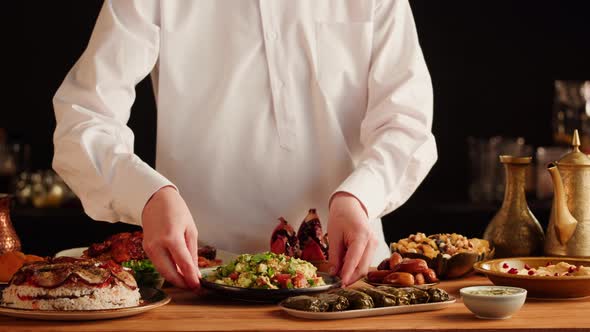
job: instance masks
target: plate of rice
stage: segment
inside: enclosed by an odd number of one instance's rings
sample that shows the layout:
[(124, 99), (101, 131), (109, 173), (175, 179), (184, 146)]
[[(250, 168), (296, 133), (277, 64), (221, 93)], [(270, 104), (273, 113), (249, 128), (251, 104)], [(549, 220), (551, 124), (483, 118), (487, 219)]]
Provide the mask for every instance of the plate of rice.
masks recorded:
[(133, 276), (128, 270), (113, 262), (101, 262), (90, 259), (78, 259), (61, 257), (52, 259), (46, 262), (38, 262), (24, 265), (12, 278), (7, 286), (3, 287), (0, 305), (0, 314), (10, 316), (22, 318), (52, 320), (91, 320), (116, 318), (138, 314), (166, 304), (170, 301), (170, 297), (160, 290), (151, 288), (139, 288)]

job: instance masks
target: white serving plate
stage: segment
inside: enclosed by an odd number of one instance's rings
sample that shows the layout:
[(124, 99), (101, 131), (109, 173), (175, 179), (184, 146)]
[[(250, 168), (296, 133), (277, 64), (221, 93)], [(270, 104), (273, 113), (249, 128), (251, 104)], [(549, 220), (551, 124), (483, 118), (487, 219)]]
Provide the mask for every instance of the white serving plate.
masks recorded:
[[(80, 258), (85, 250), (89, 247), (80, 247), (78, 248), (72, 248), (61, 251), (55, 254), (55, 257), (59, 257), (64, 256), (69, 257)], [(223, 265), (230, 261), (236, 258), (238, 255), (233, 253), (222, 250), (217, 249), (216, 259), (220, 259)]]
[(456, 302), (456, 298), (452, 297), (448, 301), (431, 303), (407, 305), (401, 306), (385, 307), (366, 309), (349, 310), (337, 312), (310, 312), (287, 308), (279, 304), (280, 308), (284, 311), (293, 316), (307, 319), (324, 320), (343, 319), (365, 317), (388, 315), (428, 311), (440, 310), (445, 308)]

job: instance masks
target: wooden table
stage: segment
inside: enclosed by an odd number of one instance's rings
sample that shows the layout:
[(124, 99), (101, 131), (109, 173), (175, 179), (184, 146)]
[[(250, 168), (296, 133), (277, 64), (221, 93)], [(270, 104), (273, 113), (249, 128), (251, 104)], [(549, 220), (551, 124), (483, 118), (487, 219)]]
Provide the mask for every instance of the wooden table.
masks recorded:
[(560, 331), (590, 331), (590, 299), (554, 301), (528, 300), (520, 311), (508, 320), (478, 320), (462, 303), (459, 297), (459, 289), (471, 285), (485, 285), (490, 283), (485, 277), (473, 276), (466, 279), (442, 282), (439, 286), (457, 297), (458, 301), (450, 307), (439, 311), (328, 321), (311, 321), (291, 317), (273, 305), (260, 305), (248, 303), (222, 301), (173, 288), (164, 289), (172, 296), (172, 302), (165, 306), (136, 316), (112, 320), (84, 322), (56, 322), (23, 320), (0, 316), (0, 331), (141, 331), (216, 331), (229, 330), (252, 331), (326, 331), (330, 330), (351, 331), (405, 331), (414, 330), (437, 331), (545, 331), (549, 330)]

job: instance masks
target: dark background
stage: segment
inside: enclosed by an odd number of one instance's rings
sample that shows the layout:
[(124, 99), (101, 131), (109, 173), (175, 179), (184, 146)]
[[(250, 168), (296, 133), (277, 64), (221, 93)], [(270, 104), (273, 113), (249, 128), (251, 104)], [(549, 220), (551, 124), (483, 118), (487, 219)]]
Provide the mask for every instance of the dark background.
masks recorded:
[[(590, 80), (589, 1), (474, 1), (470, 0), (450, 1), (412, 0), (412, 5), (423, 51), (433, 80), (435, 99), (435, 113), (433, 129), (439, 148), (439, 161), (423, 184), (406, 205), (384, 218), (387, 240), (395, 240), (412, 232), (460, 232), (472, 236), (479, 236), (499, 206), (498, 202), (490, 204), (472, 204), (468, 203), (469, 166), (466, 141), (467, 136), (486, 137), (497, 135), (512, 137), (521, 136), (532, 146), (553, 145), (551, 123), (554, 79)], [(55, 124), (51, 100), (61, 81), (85, 48), (102, 2), (94, 0), (63, 0), (59, 1), (23, 1), (4, 11), (4, 22), (10, 24), (4, 31), (8, 35), (9, 61), (4, 63), (7, 81), (16, 83), (4, 89), (4, 100), (8, 103), (1, 112), (0, 125), (8, 130), (10, 140), (30, 143), (32, 147), (32, 168), (37, 169), (50, 168), (52, 156), (52, 133)], [(51, 254), (60, 249), (87, 244), (112, 233), (134, 228), (128, 225), (91, 222), (79, 209), (36, 210), (13, 208), (13, 222), (22, 239), (24, 250), (41, 254)], [(153, 166), (155, 141), (155, 107), (149, 79), (137, 85), (137, 97), (129, 124), (136, 134), (136, 154)], [(531, 201), (531, 207), (543, 225), (547, 222), (547, 204)]]

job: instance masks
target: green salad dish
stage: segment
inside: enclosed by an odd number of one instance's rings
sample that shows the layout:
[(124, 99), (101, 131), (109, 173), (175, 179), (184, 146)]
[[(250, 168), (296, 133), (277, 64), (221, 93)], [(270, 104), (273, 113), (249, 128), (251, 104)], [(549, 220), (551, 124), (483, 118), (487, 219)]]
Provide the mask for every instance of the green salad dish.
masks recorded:
[(339, 287), (341, 283), (339, 278), (322, 272), (318, 272), (316, 267), (309, 262), (281, 254), (276, 254), (269, 251), (255, 254), (243, 254), (225, 265), (214, 268), (202, 270), (201, 284), (205, 288), (235, 299), (260, 302), (275, 302), (290, 296), (320, 292)]
[(230, 286), (246, 288), (275, 289), (283, 289), (306, 288), (325, 285), (323, 278), (317, 275), (317, 268), (310, 263), (304, 260), (270, 252), (265, 252), (256, 254), (242, 254), (228, 264), (218, 267), (214, 273), (208, 274), (206, 280), (215, 283)]

